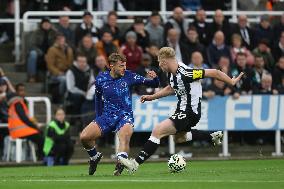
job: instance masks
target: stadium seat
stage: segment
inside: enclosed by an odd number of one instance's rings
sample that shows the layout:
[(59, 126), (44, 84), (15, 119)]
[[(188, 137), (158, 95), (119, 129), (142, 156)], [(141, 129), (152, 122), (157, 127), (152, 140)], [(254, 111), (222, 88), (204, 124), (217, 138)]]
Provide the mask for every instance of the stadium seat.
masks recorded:
[[(10, 161), (10, 158), (11, 154), (13, 154), (17, 157), (13, 158), (16, 159), (16, 162), (19, 163), (21, 162), (23, 158), (22, 159), (23, 153), (23, 144), (26, 143), (29, 147), (31, 155), (33, 162), (36, 162), (37, 160), (35, 148), (35, 146), (32, 142), (25, 139), (13, 139), (10, 137), (8, 137), (8, 139), (6, 151), (6, 161)], [(14, 148), (16, 152), (12, 153), (13, 150), (12, 146), (14, 143), (16, 147)], [(26, 159), (25, 157), (24, 159)]]

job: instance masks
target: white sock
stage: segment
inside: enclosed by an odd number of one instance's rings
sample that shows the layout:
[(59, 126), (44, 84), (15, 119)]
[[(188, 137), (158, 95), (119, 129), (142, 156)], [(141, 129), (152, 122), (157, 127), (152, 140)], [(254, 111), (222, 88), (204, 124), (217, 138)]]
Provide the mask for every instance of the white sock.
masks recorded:
[(192, 133), (191, 132), (187, 132), (186, 135), (186, 141), (192, 141)]
[(151, 135), (149, 139), (147, 139), (153, 142), (153, 143), (160, 144), (160, 139), (157, 138)]

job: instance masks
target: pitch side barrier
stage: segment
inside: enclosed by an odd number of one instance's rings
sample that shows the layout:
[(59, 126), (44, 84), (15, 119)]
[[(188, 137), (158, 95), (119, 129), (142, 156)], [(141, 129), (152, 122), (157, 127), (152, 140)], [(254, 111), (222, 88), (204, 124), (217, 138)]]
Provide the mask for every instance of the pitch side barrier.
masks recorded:
[[(275, 152), (271, 154), (274, 156), (282, 156), (281, 147), (281, 130), (284, 130), (284, 95), (252, 95), (248, 96), (242, 96), (238, 99), (234, 99), (230, 96), (226, 97), (217, 96), (212, 99), (202, 101), (201, 115), (201, 119), (199, 123), (195, 128), (212, 131), (220, 130), (224, 131), (223, 150), (220, 156), (230, 156), (228, 145), (228, 131), (275, 131)], [(174, 111), (176, 107), (177, 98), (174, 95), (150, 102), (140, 103), (139, 96), (133, 96), (133, 108), (135, 120), (135, 132), (150, 132), (157, 123), (169, 117)], [(169, 151), (171, 154), (175, 153), (175, 146), (172, 135), (169, 138)]]

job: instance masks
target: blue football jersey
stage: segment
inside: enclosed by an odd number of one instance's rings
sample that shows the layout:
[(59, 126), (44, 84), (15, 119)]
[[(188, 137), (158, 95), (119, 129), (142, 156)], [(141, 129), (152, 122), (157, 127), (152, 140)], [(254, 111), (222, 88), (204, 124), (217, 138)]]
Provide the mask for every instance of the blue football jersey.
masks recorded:
[(96, 117), (102, 115), (116, 115), (118, 116), (122, 114), (127, 113), (133, 114), (132, 109), (132, 103), (131, 86), (136, 85), (143, 84), (151, 87), (155, 87), (155, 88), (159, 86), (159, 80), (157, 77), (153, 79), (148, 79), (142, 76), (136, 74), (130, 71), (126, 70), (125, 75), (119, 78), (112, 78), (109, 71), (102, 72), (96, 77), (96, 81), (95, 83), (96, 87), (95, 100)]

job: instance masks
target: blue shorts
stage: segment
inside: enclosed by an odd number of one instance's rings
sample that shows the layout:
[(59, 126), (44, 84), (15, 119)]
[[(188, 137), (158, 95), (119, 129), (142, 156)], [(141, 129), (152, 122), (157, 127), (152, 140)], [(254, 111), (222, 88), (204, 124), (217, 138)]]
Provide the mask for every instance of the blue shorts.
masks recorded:
[(112, 131), (115, 132), (119, 131), (121, 127), (125, 125), (126, 124), (134, 125), (134, 119), (132, 114), (128, 113), (125, 113), (118, 116), (116, 115), (106, 115), (104, 114), (95, 119), (94, 122), (96, 122), (100, 128), (102, 133), (102, 135), (104, 135)]

